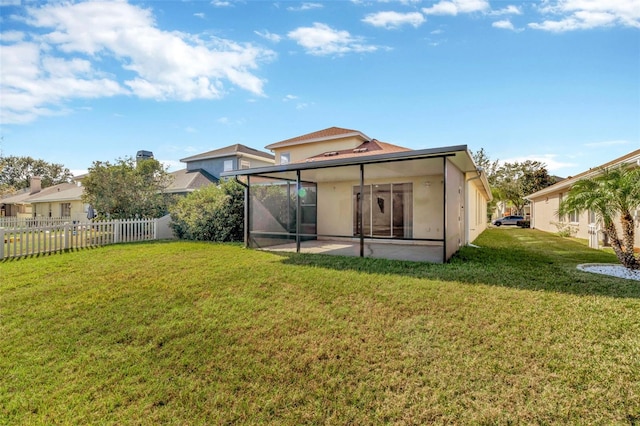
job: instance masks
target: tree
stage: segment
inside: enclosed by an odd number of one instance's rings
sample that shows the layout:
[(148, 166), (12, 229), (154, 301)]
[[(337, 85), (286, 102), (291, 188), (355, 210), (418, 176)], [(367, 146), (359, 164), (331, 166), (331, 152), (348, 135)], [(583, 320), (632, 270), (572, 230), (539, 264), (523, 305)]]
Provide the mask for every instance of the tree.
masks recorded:
[(131, 158), (119, 159), (114, 163), (97, 161), (90, 167), (88, 175), (83, 181), (84, 191), (82, 199), (93, 207), (99, 216), (107, 216), (114, 219), (123, 219), (139, 217), (160, 217), (167, 213), (174, 197), (164, 192), (171, 182), (171, 177), (159, 161), (152, 159), (145, 159), (137, 161)]
[(483, 148), (472, 154), (474, 161), (477, 166), (482, 168), (492, 189), (493, 200), (488, 206), (489, 213), (494, 210), (498, 202), (502, 201), (506, 201), (512, 204), (515, 209), (520, 213), (524, 212), (524, 208), (529, 202), (523, 197), (542, 189), (555, 183), (555, 179), (548, 174), (545, 164), (537, 161), (528, 160), (523, 162), (505, 162), (501, 166), (499, 160), (491, 161)]
[(530, 202), (524, 198), (530, 194), (540, 190), (555, 183), (555, 179), (549, 175), (544, 164), (538, 161), (527, 160), (523, 162), (504, 163), (496, 172), (495, 182), (494, 184), (498, 190), (497, 192), (500, 196), (502, 201), (509, 201), (519, 213), (524, 212), (524, 206)]
[[(602, 169), (600, 174), (594, 177), (579, 179), (571, 188), (567, 196), (560, 205), (558, 212), (560, 216), (575, 211), (581, 212), (589, 210), (595, 213), (597, 218), (602, 224), (614, 251), (620, 262), (627, 268), (636, 270), (640, 268), (640, 260), (634, 254), (634, 233), (635, 225), (632, 211), (640, 207), (640, 167), (632, 168), (617, 167), (610, 169)], [(622, 232), (623, 236), (619, 237), (614, 220), (619, 217)]]
[(243, 240), (244, 222), (244, 187), (235, 181), (227, 181), (216, 185), (212, 185), (196, 190), (180, 200), (171, 208), (172, 226), (176, 235), (180, 238), (184, 239), (225, 242), (230, 241), (239, 241)]
[(11, 156), (7, 157), (0, 157), (0, 188), (10, 189), (17, 191), (22, 189), (29, 188), (31, 177), (36, 176), (41, 177), (41, 186), (44, 188), (66, 182), (69, 182), (73, 177), (70, 171), (61, 164), (49, 163), (43, 160), (25, 156)]

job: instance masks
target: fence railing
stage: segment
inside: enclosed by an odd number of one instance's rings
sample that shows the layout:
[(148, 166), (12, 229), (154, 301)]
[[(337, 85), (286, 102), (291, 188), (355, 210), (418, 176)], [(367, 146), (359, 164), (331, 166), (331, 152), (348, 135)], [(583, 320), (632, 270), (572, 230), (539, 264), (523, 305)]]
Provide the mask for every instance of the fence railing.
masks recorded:
[(43, 226), (0, 228), (0, 259), (33, 255), (37, 254), (58, 252), (73, 249), (78, 249), (125, 242), (133, 242), (158, 239), (158, 219), (133, 219), (79, 223), (67, 223)]
[(73, 222), (71, 217), (16, 217), (12, 216), (10, 217), (0, 217), (0, 228), (36, 227), (40, 227), (56, 225), (60, 225)]

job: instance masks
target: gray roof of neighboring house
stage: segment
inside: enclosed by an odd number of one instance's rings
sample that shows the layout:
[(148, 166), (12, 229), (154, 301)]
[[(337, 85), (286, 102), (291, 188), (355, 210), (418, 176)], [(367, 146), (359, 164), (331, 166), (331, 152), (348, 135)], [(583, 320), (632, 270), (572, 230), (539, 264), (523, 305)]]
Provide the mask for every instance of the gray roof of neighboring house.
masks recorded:
[(72, 201), (81, 200), (83, 192), (83, 187), (73, 183), (64, 183), (56, 185), (41, 190), (41, 191), (26, 198), (24, 202), (28, 203), (54, 202), (67, 201)]
[(31, 195), (29, 189), (25, 189), (18, 194), (14, 194), (6, 196), (2, 198), (0, 198), (0, 204), (28, 204), (28, 202), (23, 201)]
[(204, 170), (201, 169), (190, 171), (186, 169), (182, 169), (169, 174), (174, 177), (173, 181), (165, 191), (165, 192), (172, 193), (191, 192), (202, 187), (218, 182), (217, 178)]
[(186, 162), (209, 159), (239, 155), (239, 156), (246, 155), (255, 157), (269, 161), (269, 160), (274, 161), (275, 157), (271, 154), (240, 144), (236, 144), (188, 157), (180, 160), (182, 162)]

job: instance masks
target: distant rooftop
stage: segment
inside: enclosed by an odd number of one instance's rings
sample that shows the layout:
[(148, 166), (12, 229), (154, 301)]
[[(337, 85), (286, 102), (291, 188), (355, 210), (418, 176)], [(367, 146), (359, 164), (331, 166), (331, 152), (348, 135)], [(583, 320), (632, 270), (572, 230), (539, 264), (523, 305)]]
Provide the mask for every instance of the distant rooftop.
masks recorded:
[(267, 160), (274, 160), (274, 155), (240, 144), (235, 144), (229, 146), (210, 151), (192, 156), (181, 159), (180, 162), (189, 162), (193, 161), (211, 159), (236, 155), (243, 154), (266, 159)]
[(277, 148), (318, 141), (336, 139), (354, 136), (359, 137), (364, 141), (371, 139), (358, 130), (335, 127), (331, 127), (325, 129), (277, 142), (266, 146), (266, 148), (271, 150)]

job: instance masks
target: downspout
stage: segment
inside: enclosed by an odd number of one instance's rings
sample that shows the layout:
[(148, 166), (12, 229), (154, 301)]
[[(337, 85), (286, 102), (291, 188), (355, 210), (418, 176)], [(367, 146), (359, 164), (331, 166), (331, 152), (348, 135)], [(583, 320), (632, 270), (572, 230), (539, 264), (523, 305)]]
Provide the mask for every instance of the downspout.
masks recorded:
[(447, 260), (447, 227), (448, 223), (447, 216), (447, 158), (443, 156), (443, 249), (442, 260), (445, 264)]
[(483, 169), (481, 166), (476, 169), (477, 176), (470, 178), (465, 181), (465, 208), (464, 206), (465, 214), (465, 245), (468, 245), (470, 242), (469, 230), (470, 220), (470, 214), (468, 206), (469, 206), (469, 192), (468, 183), (476, 179), (480, 179), (482, 175)]
[(247, 184), (245, 184), (238, 179), (237, 174), (233, 179), (242, 186), (244, 187), (244, 238), (245, 248), (249, 248), (249, 234), (250, 236), (249, 227), (249, 215), (250, 211), (249, 200), (250, 202), (249, 195), (249, 185), (250, 181), (249, 175), (247, 175)]
[(300, 254), (301, 239), (300, 241), (301, 221), (301, 201), (300, 197), (301, 191), (301, 175), (300, 170), (297, 170), (296, 176), (297, 180), (296, 185), (297, 190), (296, 191), (296, 252)]

